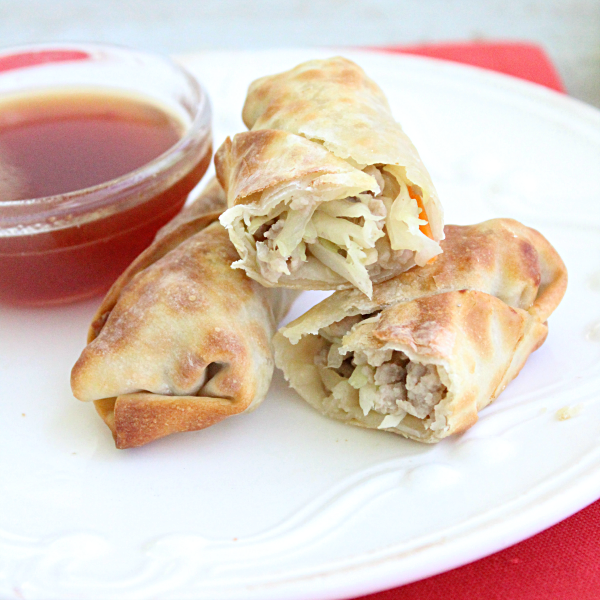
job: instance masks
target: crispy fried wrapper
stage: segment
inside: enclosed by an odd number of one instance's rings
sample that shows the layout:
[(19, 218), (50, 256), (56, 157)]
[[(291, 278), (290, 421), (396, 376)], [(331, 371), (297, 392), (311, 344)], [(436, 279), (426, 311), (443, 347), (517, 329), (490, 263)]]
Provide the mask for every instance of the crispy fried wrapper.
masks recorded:
[(382, 90), (355, 63), (340, 57), (304, 63), (289, 71), (257, 80), (250, 87), (243, 111), (244, 122), (251, 129), (225, 141), (215, 156), (217, 176), (227, 193), (229, 209), (220, 217), (241, 257), (235, 265), (263, 285), (305, 289), (341, 290), (354, 287), (370, 297), (373, 283), (382, 282), (415, 265), (424, 265), (441, 251), (439, 243), (443, 236), (443, 219), (441, 206), (431, 179), (412, 143), (394, 119)]
[(88, 343), (72, 370), (71, 383), (74, 396), (83, 401), (94, 401), (98, 413), (110, 428), (118, 448), (136, 447), (173, 433), (203, 429), (233, 415), (254, 409), (266, 397), (274, 367), (271, 340), (279, 320), (285, 315), (293, 298), (289, 291), (264, 288), (230, 266), (237, 254), (218, 218), (225, 205), (225, 196), (218, 183), (212, 182), (198, 199), (158, 233), (152, 245), (136, 259), (111, 288), (97, 312), (89, 330)]
[(327, 416), (361, 427), (387, 430), (418, 441), (432, 443), (470, 428), (477, 420), (479, 411), (495, 399), (518, 374), (529, 356), (547, 339), (547, 319), (562, 300), (567, 284), (567, 271), (558, 254), (541, 234), (511, 219), (497, 219), (470, 226), (447, 226), (442, 255), (432, 264), (415, 268), (375, 287), (372, 301), (355, 290), (337, 292), (282, 329), (274, 337), (276, 362), (293, 388), (315, 408)]

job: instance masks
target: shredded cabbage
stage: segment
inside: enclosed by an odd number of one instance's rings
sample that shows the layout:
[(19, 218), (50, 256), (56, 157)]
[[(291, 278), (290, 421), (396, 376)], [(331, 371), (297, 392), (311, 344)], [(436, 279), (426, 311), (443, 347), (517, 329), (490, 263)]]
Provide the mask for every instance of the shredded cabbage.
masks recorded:
[(315, 208), (308, 207), (298, 211), (288, 211), (283, 227), (274, 240), (274, 246), (278, 249), (282, 256), (286, 257), (290, 256), (298, 245), (302, 243), (303, 237), (308, 223), (313, 216)]
[[(372, 214), (367, 205), (360, 200), (347, 198), (343, 200), (334, 200), (323, 204), (319, 206), (319, 210), (328, 215), (335, 217), (362, 218), (369, 219), (379, 220), (383, 217), (378, 217)], [(359, 197), (363, 197), (362, 193)], [(368, 196), (369, 200), (372, 197)]]
[(365, 416), (372, 410), (377, 399), (378, 392), (376, 387), (374, 383), (367, 383), (359, 389), (359, 404)]
[(326, 266), (336, 272), (370, 297), (372, 293), (372, 283), (364, 263), (366, 260), (366, 255), (355, 243), (351, 242), (347, 250), (348, 258), (345, 258), (338, 253), (340, 248), (327, 240), (322, 238), (318, 238), (317, 242), (310, 246), (311, 253)]
[(246, 214), (244, 218), (248, 232), (253, 235), (264, 224), (275, 218), (279, 217), (279, 215), (287, 209), (286, 205), (282, 202), (267, 214), (263, 215), (256, 215)]
[[(410, 197), (404, 170), (391, 165), (380, 167), (372, 165), (364, 168), (364, 173), (373, 183), (340, 188), (340, 176), (335, 174), (312, 175), (286, 182), (263, 191), (259, 201), (232, 207), (222, 215), (221, 222), (227, 228), (233, 228), (235, 234), (231, 236), (242, 259), (232, 266), (244, 268), (255, 250), (261, 275), (270, 283), (276, 284), (283, 275), (289, 276), (306, 264), (316, 259), (370, 297), (372, 293), (372, 284), (368, 266), (378, 272), (381, 249), (378, 241), (388, 237), (389, 243), (384, 239), (386, 249), (414, 252), (416, 264), (423, 264), (439, 251), (439, 244), (431, 240), (420, 231), (419, 226), (426, 222), (419, 218), (419, 209), (416, 201)], [(340, 198), (342, 188), (349, 197)], [(264, 231), (264, 242), (257, 234)]]
[(338, 352), (341, 345), (342, 344), (334, 342), (331, 346), (328, 353), (327, 362), (327, 366), (331, 368), (340, 368), (345, 358)]
[(359, 389), (368, 383), (373, 383), (374, 379), (373, 370), (367, 365), (363, 365), (355, 368), (353, 372), (348, 381), (353, 388)]
[(266, 242), (257, 242), (256, 245), (257, 260), (260, 267), (261, 273), (265, 279), (276, 284), (281, 274), (290, 274), (286, 258), (270, 250)]
[(378, 427), (378, 429), (384, 429), (393, 428), (397, 427), (406, 415), (406, 411), (402, 414), (390, 415), (386, 415)]
[(340, 383), (344, 381), (344, 378), (331, 368), (319, 367), (319, 372), (324, 385), (330, 392)]
[(312, 221), (319, 237), (327, 239), (341, 247), (345, 246), (349, 246), (351, 240), (357, 243), (363, 248), (374, 248), (376, 240), (385, 236), (384, 232), (379, 229), (372, 220), (365, 220), (365, 224), (362, 226), (342, 218), (331, 217), (318, 209), (315, 213)]

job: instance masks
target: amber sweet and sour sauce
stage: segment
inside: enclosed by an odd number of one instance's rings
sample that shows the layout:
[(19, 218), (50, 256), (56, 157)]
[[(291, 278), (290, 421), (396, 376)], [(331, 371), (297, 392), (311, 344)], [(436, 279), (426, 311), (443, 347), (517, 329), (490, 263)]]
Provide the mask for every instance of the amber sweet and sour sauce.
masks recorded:
[[(184, 126), (176, 117), (159, 107), (136, 97), (105, 92), (68, 90), (57, 93), (32, 94), (0, 100), (0, 200), (9, 202), (65, 194), (105, 183), (132, 172), (160, 156), (180, 140), (184, 133)], [(130, 202), (133, 206), (127, 210), (99, 212), (97, 217), (69, 227), (68, 222), (59, 228), (22, 235), (0, 236), (0, 300), (28, 304), (44, 304), (73, 300), (105, 291), (124, 269), (151, 241), (157, 230), (179, 211), (193, 187), (199, 182), (208, 165), (210, 154), (210, 150), (196, 158), (191, 170), (143, 203)]]

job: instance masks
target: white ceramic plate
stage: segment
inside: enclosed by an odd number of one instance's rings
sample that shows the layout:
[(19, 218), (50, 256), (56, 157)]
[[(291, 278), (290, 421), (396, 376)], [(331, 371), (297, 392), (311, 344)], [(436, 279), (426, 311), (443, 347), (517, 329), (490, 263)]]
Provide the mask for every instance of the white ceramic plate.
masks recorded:
[[(425, 59), (345, 51), (385, 88), (394, 112), (416, 144), (437, 185), (449, 222), (468, 223), (500, 216), (513, 217), (541, 230), (561, 253), (571, 272), (568, 294), (551, 320), (549, 338), (496, 403), (482, 411), (480, 422), (464, 435), (429, 447), (386, 433), (361, 430), (322, 418), (288, 389), (278, 373), (267, 401), (257, 412), (230, 419), (204, 431), (169, 437), (139, 449), (118, 452), (92, 406), (77, 402), (69, 392), (69, 370), (83, 347), (87, 325), (98, 301), (45, 310), (0, 308), (0, 597), (39, 599), (250, 599), (265, 600), (346, 598), (395, 586), (446, 570), (508, 546), (560, 520), (600, 496), (600, 117), (597, 111), (546, 89), (483, 71)], [(184, 60), (206, 85), (214, 102), (216, 140), (243, 129), (239, 115), (250, 80), (329, 53), (309, 50), (248, 53), (203, 53)], [(294, 317), (306, 309), (319, 294), (304, 294), (295, 306)], [(571, 406), (574, 417), (560, 421), (556, 413)]]

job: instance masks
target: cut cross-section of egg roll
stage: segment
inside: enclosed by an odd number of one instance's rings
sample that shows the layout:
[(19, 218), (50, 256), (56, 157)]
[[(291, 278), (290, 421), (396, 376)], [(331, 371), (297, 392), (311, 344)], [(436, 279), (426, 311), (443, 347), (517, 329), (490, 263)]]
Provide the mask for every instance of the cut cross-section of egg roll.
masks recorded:
[(423, 442), (433, 442), (466, 429), (477, 421), (477, 413), (499, 395), (521, 369), (529, 355), (543, 343), (547, 334), (547, 320), (562, 298), (567, 286), (567, 273), (561, 258), (541, 234), (510, 219), (498, 219), (471, 226), (447, 226), (442, 255), (434, 263), (413, 269), (375, 287), (372, 301), (353, 290), (337, 292), (276, 333), (274, 341), (276, 362), (293, 388), (316, 409), (328, 416), (358, 426), (383, 429)]
[(442, 210), (432, 181), (415, 148), (393, 116), (382, 90), (354, 62), (338, 57), (304, 63), (289, 71), (257, 80), (250, 87), (243, 112), (244, 121), (251, 130), (227, 139), (215, 155), (217, 176), (227, 192), (229, 209), (220, 217), (241, 257), (236, 265), (264, 285), (306, 289), (346, 289), (355, 287), (370, 297), (373, 283), (384, 281), (415, 265), (424, 265), (441, 251), (439, 243), (443, 236)]
[(278, 322), (287, 311), (291, 298), (289, 290), (266, 289), (230, 266), (238, 256), (226, 232), (217, 219), (224, 205), (224, 194), (218, 184), (212, 183), (198, 200), (158, 233), (154, 242), (113, 285), (92, 322), (86, 347), (72, 370), (71, 383), (74, 395), (81, 400), (95, 402), (97, 411), (112, 431), (118, 449), (138, 446), (172, 433), (202, 429), (233, 415), (255, 408), (266, 397), (274, 367), (271, 340)]

